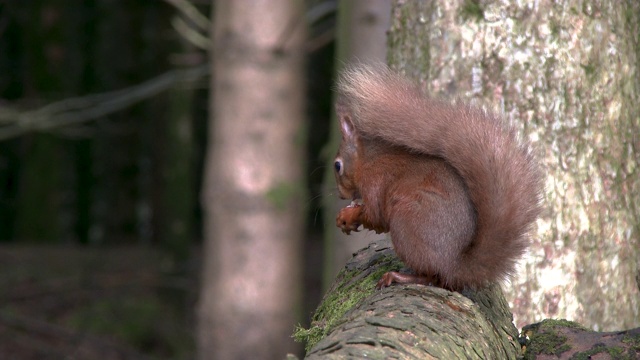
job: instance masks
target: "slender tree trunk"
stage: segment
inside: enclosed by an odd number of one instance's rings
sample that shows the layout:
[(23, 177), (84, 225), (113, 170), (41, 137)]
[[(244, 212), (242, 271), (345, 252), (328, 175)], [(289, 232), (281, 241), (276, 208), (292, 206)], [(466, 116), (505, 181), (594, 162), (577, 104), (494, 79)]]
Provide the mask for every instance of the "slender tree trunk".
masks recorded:
[[(343, 65), (353, 61), (370, 62), (375, 61), (384, 63), (386, 56), (386, 33), (389, 27), (391, 7), (391, 2), (387, 0), (341, 0), (338, 9), (337, 51), (336, 70), (340, 71)], [(324, 284), (325, 290), (332, 282), (334, 277), (354, 252), (371, 242), (384, 236), (378, 235), (371, 231), (364, 231), (346, 236), (335, 225), (335, 217), (338, 210), (344, 206), (345, 202), (340, 200), (335, 196), (326, 196), (325, 201), (325, 245), (326, 251), (324, 271)], [(327, 169), (324, 180), (325, 194), (334, 194), (335, 184), (335, 179), (333, 171), (334, 153), (329, 154)], [(328, 148), (336, 152), (340, 139), (337, 120), (333, 118), (331, 124), (331, 138)]]
[(299, 315), (301, 283), (301, 240), (304, 228), (302, 158), (304, 151), (303, 121), (304, 115), (303, 56), (304, 22), (302, 2), (291, 0), (234, 1), (216, 2), (213, 30), (213, 71), (210, 132), (203, 197), (205, 235), (204, 270), (199, 308), (198, 349), (200, 359), (277, 359), (296, 349), (291, 339), (291, 333)]
[(390, 35), (390, 58), (392, 65), (423, 82), (433, 93), (479, 99), (501, 110), (533, 141), (547, 172), (545, 205), (547, 210), (539, 222), (533, 245), (509, 288), (509, 297), (519, 326), (548, 317), (572, 319), (597, 330), (616, 330), (640, 325), (640, 298), (634, 279), (640, 260), (640, 177), (637, 172), (640, 161), (640, 114), (638, 108), (638, 43), (640, 8), (637, 2), (543, 1), (519, 4), (499, 1), (396, 2)]

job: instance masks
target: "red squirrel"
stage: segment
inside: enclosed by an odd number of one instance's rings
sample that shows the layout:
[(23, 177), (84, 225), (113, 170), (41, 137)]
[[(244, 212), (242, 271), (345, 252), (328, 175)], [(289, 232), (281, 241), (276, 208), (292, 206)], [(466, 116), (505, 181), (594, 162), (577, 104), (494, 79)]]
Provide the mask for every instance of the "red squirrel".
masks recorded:
[(541, 211), (542, 174), (529, 148), (503, 119), (495, 114), (467, 104), (451, 103), (429, 97), (414, 83), (384, 66), (358, 65), (345, 70), (337, 82), (338, 98), (336, 109), (340, 124), (342, 139), (334, 165), (339, 197), (354, 200), (339, 212), (336, 221), (343, 232), (357, 231), (360, 225), (378, 233), (389, 232), (396, 254), (415, 274), (388, 272), (378, 281), (377, 288), (389, 286), (394, 282), (432, 284), (453, 290), (460, 290), (466, 287), (475, 288), (504, 279), (513, 272), (516, 262), (528, 245), (527, 233)]

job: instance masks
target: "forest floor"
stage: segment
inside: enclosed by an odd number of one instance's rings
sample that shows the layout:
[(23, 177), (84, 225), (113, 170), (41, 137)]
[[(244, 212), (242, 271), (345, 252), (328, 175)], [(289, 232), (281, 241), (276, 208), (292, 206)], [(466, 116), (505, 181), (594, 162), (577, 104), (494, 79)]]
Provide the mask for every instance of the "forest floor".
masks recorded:
[(15, 246), (1, 245), (0, 250), (0, 359), (40, 360), (45, 359), (189, 359), (194, 357), (194, 311), (197, 293), (196, 265), (180, 274), (170, 273), (171, 261), (158, 250), (150, 247), (126, 247)]

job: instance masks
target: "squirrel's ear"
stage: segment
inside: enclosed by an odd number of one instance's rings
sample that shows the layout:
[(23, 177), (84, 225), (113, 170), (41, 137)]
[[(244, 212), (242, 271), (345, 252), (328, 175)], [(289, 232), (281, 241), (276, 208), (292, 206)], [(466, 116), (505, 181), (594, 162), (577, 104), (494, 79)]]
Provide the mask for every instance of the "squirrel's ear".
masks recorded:
[(353, 125), (353, 121), (351, 118), (351, 112), (348, 105), (343, 97), (339, 97), (336, 103), (336, 115), (338, 115), (338, 120), (340, 123), (340, 131), (342, 134), (342, 138), (346, 140), (351, 139), (355, 136), (355, 128)]
[(355, 128), (354, 128), (352, 120), (350, 115), (346, 113), (338, 113), (339, 120), (340, 122), (340, 126), (341, 132), (343, 139), (347, 140), (350, 139), (354, 139), (356, 136)]
[(346, 105), (339, 101), (336, 105), (336, 113), (339, 120), (340, 129), (343, 139), (351, 139), (355, 138), (356, 134), (351, 115)]
[(344, 97), (340, 96), (336, 102), (336, 115), (338, 115), (338, 121), (340, 121), (340, 132), (342, 135), (342, 139), (348, 142), (355, 142), (358, 140), (355, 127), (353, 124), (353, 119), (351, 110), (348, 103)]

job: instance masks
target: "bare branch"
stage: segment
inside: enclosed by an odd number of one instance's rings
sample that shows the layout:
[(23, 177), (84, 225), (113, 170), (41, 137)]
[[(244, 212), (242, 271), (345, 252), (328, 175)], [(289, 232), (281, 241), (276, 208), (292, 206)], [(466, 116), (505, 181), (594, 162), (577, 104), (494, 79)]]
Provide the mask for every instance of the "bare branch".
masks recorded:
[(170, 88), (176, 84), (193, 82), (209, 74), (209, 66), (203, 65), (187, 69), (173, 70), (140, 84), (120, 90), (66, 99), (46, 105), (38, 109), (21, 112), (11, 108), (0, 109), (0, 134), (0, 141), (16, 137), (32, 131), (42, 131), (87, 122), (124, 109), (143, 100), (150, 98)]
[(210, 47), (211, 42), (209, 37), (202, 34), (184, 21), (180, 16), (173, 17), (171, 22), (172, 26), (176, 31), (180, 35), (187, 41), (198, 48), (208, 51)]
[(176, 8), (180, 12), (198, 28), (204, 32), (208, 32), (210, 27), (210, 21), (208, 17), (204, 15), (192, 4), (186, 0), (165, 0), (165, 1)]

